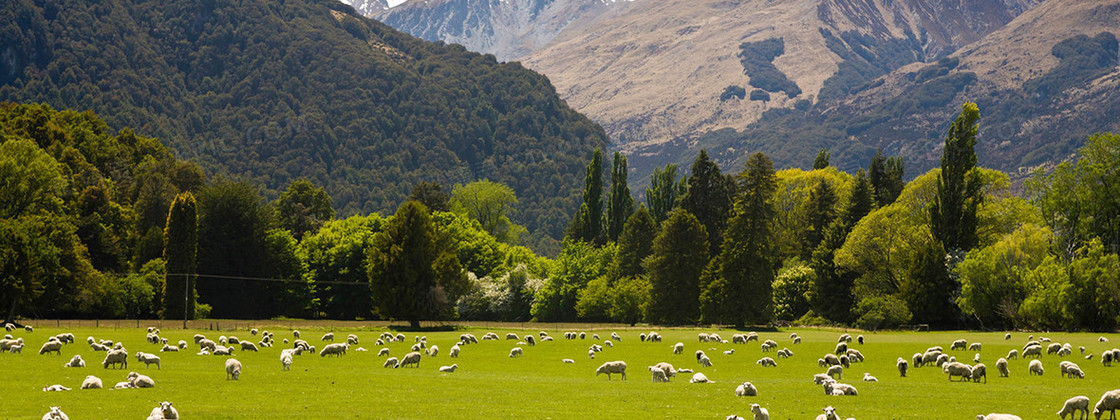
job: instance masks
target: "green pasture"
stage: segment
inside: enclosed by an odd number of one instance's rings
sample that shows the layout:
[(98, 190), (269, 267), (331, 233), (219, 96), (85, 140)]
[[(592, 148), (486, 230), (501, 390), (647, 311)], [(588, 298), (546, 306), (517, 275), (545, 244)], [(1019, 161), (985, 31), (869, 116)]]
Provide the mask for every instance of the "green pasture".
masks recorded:
[[(259, 418), (723, 418), (733, 413), (749, 418), (751, 402), (767, 407), (773, 419), (812, 419), (830, 404), (844, 417), (863, 419), (974, 419), (980, 413), (1009, 412), (1027, 419), (1054, 418), (1064, 399), (1086, 394), (1094, 403), (1104, 391), (1120, 388), (1120, 367), (1103, 367), (1098, 357), (1086, 361), (1077, 351), (1078, 345), (1095, 355), (1118, 344), (1097, 342), (1098, 334), (1074, 333), (1033, 334), (1072, 344), (1075, 353), (1067, 358), (1079, 364), (1086, 373), (1085, 380), (1060, 378), (1057, 355), (1042, 356), (1046, 374), (1030, 377), (1025, 359), (1010, 360), (1011, 377), (999, 378), (994, 361), (1026, 342), (1028, 333), (1016, 333), (1006, 342), (1003, 333), (965, 332), (911, 332), (865, 333), (865, 345), (851, 344), (867, 358), (846, 370), (842, 382), (858, 387), (859, 396), (826, 396), (812, 381), (813, 374), (823, 372), (816, 360), (833, 349), (842, 331), (803, 329), (759, 332), (762, 340), (772, 339), (793, 351), (792, 359), (778, 359), (778, 367), (762, 368), (754, 362), (765, 355), (757, 342), (742, 344), (699, 343), (697, 332), (717, 332), (729, 341), (736, 330), (656, 329), (664, 336), (661, 343), (640, 342), (638, 329), (617, 330), (624, 339), (588, 360), (588, 347), (609, 338), (610, 330), (588, 331), (587, 339), (564, 340), (563, 331), (544, 324), (533, 330), (473, 329), (445, 332), (406, 333), (407, 342), (384, 345), (398, 358), (408, 352), (415, 336), (426, 335), (428, 344), (440, 347), (439, 356), (423, 358), (419, 368), (384, 369), (375, 341), (382, 329), (303, 328), (303, 338), (322, 349), (321, 334), (332, 330), (339, 341), (352, 332), (361, 340), (344, 357), (296, 356), (291, 371), (282, 371), (279, 356), (283, 338), (293, 338), (290, 329), (272, 329), (278, 344), (257, 353), (235, 351), (245, 368), (239, 381), (225, 380), (224, 356), (200, 356), (191, 337), (197, 332), (216, 340), (220, 334), (255, 340), (247, 330), (227, 331), (164, 329), (161, 334), (173, 343), (181, 339), (191, 343), (186, 352), (158, 353), (160, 346), (146, 343), (144, 328), (41, 328), (32, 333), (13, 331), (27, 343), (21, 354), (0, 354), (2, 408), (0, 418), (39, 418), (52, 406), (60, 406), (73, 419), (143, 419), (159, 401), (171, 401), (186, 419)], [(911, 368), (907, 378), (900, 378), (894, 362), (937, 344), (947, 349), (954, 339), (983, 343), (982, 362), (988, 365), (988, 383), (949, 382), (937, 367)], [(160, 354), (163, 369), (147, 369), (133, 357), (126, 370), (102, 369), (104, 353), (94, 352), (85, 343), (86, 336), (123, 342), (131, 355), (141, 351)], [(154, 389), (78, 390), (86, 375), (99, 376), (108, 388), (124, 379), (129, 370), (147, 374), (157, 382)], [(689, 374), (680, 374), (669, 383), (652, 383), (647, 367), (661, 361), (706, 374), (715, 384), (689, 384)], [(524, 347), (523, 358), (507, 357), (516, 342), (504, 339), (507, 332), (535, 335), (544, 329), (556, 340)], [(48, 336), (64, 332), (74, 333), (78, 343), (65, 345), (61, 356), (36, 354)], [(464, 331), (481, 337), (491, 330), (503, 339), (464, 346), (459, 359), (446, 355)], [(594, 376), (594, 369), (603, 362), (616, 360), (628, 362), (628, 381)], [(759, 390), (759, 397), (734, 397), (734, 388), (743, 381), (752, 381)], [(698, 366), (694, 353), (704, 349), (714, 364), (709, 369)], [(76, 353), (88, 361), (85, 368), (62, 367)], [(948, 351), (962, 362), (972, 364), (973, 351)], [(55, 383), (74, 388), (65, 392), (44, 392), (40, 389)], [(684, 355), (672, 355), (671, 346), (678, 341), (686, 344)], [(460, 367), (455, 373), (439, 373), (438, 367), (455, 363)], [(861, 381), (864, 371), (878, 377), (878, 383)], [(798, 333), (804, 341), (794, 345), (789, 333)], [(564, 357), (576, 360), (573, 365), (560, 362)], [(592, 340), (591, 333), (598, 333), (603, 340)]]

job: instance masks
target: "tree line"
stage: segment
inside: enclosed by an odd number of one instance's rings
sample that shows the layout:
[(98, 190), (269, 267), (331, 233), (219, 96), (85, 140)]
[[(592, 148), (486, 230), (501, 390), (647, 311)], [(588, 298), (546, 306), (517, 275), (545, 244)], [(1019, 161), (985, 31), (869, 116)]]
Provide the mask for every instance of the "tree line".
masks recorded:
[(830, 165), (830, 152), (822, 149), (809, 169), (776, 169), (765, 154), (752, 154), (738, 173), (726, 173), (702, 150), (686, 172), (671, 164), (656, 169), (639, 202), (630, 191), (626, 156), (595, 151), (585, 167), (582, 203), (571, 217), (560, 253), (550, 260), (516, 244), (529, 231), (509, 220), (520, 202), (511, 187), (485, 179), (451, 186), (425, 181), (412, 185), (410, 198), (389, 216), (376, 213), (338, 218), (324, 189), (306, 180), (296, 181), (270, 202), (253, 183), (206, 176), (196, 165), (176, 159), (157, 141), (123, 130), (114, 134), (92, 112), (56, 111), (44, 105), (0, 105), (0, 172), (7, 181), (0, 191), (0, 300), (10, 319), (16, 316), (269, 318), (278, 316), (339, 319), (559, 321), (743, 325), (779, 322), (852, 325), (872, 329), (922, 323), (937, 327), (1114, 329), (1120, 312), (1120, 195), (1110, 189), (1120, 184), (1120, 136), (1105, 133), (1090, 137), (1075, 159), (1035, 172), (1016, 194), (1006, 173), (978, 167), (974, 149), (981, 114), (975, 104), (966, 104), (946, 132), (941, 166), (905, 182), (903, 160), (879, 153), (853, 176)]

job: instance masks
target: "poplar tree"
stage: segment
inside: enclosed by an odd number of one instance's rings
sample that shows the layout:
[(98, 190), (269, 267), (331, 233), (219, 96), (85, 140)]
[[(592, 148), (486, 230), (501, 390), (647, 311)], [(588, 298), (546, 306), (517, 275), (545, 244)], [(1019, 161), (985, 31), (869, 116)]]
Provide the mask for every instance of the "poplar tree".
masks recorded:
[(197, 258), (198, 230), (197, 203), (195, 197), (189, 191), (177, 194), (169, 208), (167, 222), (164, 231), (164, 256), (167, 272), (163, 293), (163, 310), (162, 315), (164, 319), (176, 319), (185, 314), (186, 318), (194, 318), (195, 302), (195, 279)]
[(634, 211), (634, 201), (627, 183), (627, 158), (619, 152), (614, 152), (611, 175), (611, 193), (608, 199), (607, 214), (608, 239), (616, 242), (627, 220)]
[(976, 168), (977, 159), (974, 149), (980, 116), (976, 103), (967, 102), (963, 106), (962, 111), (951, 126), (946, 137), (941, 163), (941, 170), (938, 180), (938, 192), (930, 208), (931, 231), (935, 239), (941, 243), (946, 251), (959, 250), (968, 251), (977, 245), (977, 210), (982, 200), (982, 183), (979, 172)]

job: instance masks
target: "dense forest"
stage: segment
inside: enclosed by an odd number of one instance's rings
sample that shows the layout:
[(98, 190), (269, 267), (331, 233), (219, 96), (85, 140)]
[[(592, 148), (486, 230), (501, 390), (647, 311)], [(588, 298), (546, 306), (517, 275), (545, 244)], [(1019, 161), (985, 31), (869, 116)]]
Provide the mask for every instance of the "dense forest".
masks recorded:
[(777, 169), (762, 152), (750, 155), (738, 172), (725, 172), (703, 151), (686, 171), (671, 165), (657, 169), (640, 203), (629, 190), (627, 157), (595, 151), (585, 165), (581, 206), (570, 214), (561, 253), (550, 260), (514, 243), (526, 230), (507, 217), (519, 200), (511, 187), (484, 178), (444, 191), (438, 183), (420, 182), (410, 187), (410, 199), (393, 212), (338, 217), (327, 191), (308, 180), (295, 180), (274, 200), (265, 198), (258, 184), (206, 176), (197, 165), (177, 159), (159, 142), (124, 129), (115, 133), (92, 112), (56, 111), (45, 105), (0, 105), (0, 210), (0, 301), (9, 316), (38, 317), (208, 317), (263, 318), (282, 316), (338, 319), (562, 321), (612, 322), (678, 325), (839, 324), (875, 329), (917, 324), (947, 327), (1113, 330), (1120, 318), (1120, 144), (1120, 135), (1091, 135), (1075, 158), (1031, 177), (1021, 194), (1013, 194), (1007, 174), (978, 166), (975, 141), (982, 126), (979, 107), (969, 102), (945, 131), (941, 166), (904, 183), (904, 160), (878, 153), (853, 175), (830, 165), (830, 151), (821, 150), (810, 169)]
[(422, 41), (365, 18), (335, 0), (250, 1), (200, 0), (170, 2), (117, 0), (104, 2), (16, 0), (0, 4), (0, 53), (0, 101), (47, 103), (58, 109), (93, 110), (115, 131), (127, 127), (160, 139), (175, 156), (198, 164), (206, 174), (252, 183), (267, 198), (275, 198), (292, 182), (303, 177), (327, 190), (338, 213), (346, 216), (392, 211), (409, 195), (411, 186), (424, 180), (447, 187), (485, 178), (510, 186), (522, 201), (510, 218), (530, 229), (522, 242), (555, 253), (569, 214), (578, 207), (578, 172), (590, 152), (608, 141), (601, 127), (567, 107), (546, 78), (515, 63), (498, 63), (493, 56), (470, 53), (460, 46)]

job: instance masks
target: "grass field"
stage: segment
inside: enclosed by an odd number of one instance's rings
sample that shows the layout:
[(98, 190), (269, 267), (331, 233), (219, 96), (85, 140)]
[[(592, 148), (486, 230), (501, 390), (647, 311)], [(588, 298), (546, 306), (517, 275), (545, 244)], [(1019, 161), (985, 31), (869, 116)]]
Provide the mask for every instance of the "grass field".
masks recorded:
[[(254, 353), (237, 351), (234, 356), (245, 365), (240, 381), (226, 381), (224, 369), (225, 356), (199, 356), (191, 337), (198, 332), (216, 340), (219, 334), (250, 338), (250, 332), (166, 329), (161, 334), (172, 342), (182, 339), (192, 343), (186, 352), (162, 353), (162, 369), (147, 369), (132, 356), (127, 370), (102, 369), (104, 355), (84, 345), (86, 336), (123, 342), (131, 354), (141, 351), (157, 353), (160, 346), (146, 343), (143, 328), (41, 328), (32, 333), (12, 332), (27, 343), (22, 354), (0, 354), (0, 395), (4, 395), (0, 418), (39, 418), (52, 406), (60, 406), (73, 419), (142, 419), (161, 401), (171, 401), (186, 419), (253, 418), (588, 418), (722, 418), (732, 413), (749, 418), (751, 402), (767, 407), (773, 419), (813, 419), (827, 404), (836, 407), (840, 416), (862, 419), (974, 419), (980, 413), (1009, 412), (1027, 419), (1053, 418), (1066, 398), (1085, 394), (1095, 403), (1103, 392), (1120, 387), (1120, 367), (1103, 367), (1098, 357), (1086, 361), (1077, 352), (1078, 345), (1096, 355), (1114, 344), (1097, 342), (1098, 334), (1043, 334), (1057, 342), (1071, 342), (1075, 353), (1068, 357), (1086, 372), (1085, 380), (1060, 378), (1057, 356), (1042, 356), (1046, 372), (1042, 377), (1028, 375), (1027, 360), (1010, 360), (1011, 377), (999, 378), (994, 361), (1027, 342), (1027, 333), (1016, 333), (1006, 342), (1002, 333), (958, 332), (917, 332), (865, 333), (866, 345), (853, 344), (867, 359), (846, 370), (842, 382), (858, 387), (859, 396), (826, 396), (812, 381), (813, 374), (823, 372), (816, 359), (833, 350), (840, 331), (795, 329), (760, 333), (761, 340), (772, 339), (795, 353), (791, 359), (778, 359), (779, 367), (763, 368), (754, 362), (764, 356), (758, 343), (740, 344), (698, 343), (696, 329), (658, 329), (665, 341), (659, 343), (639, 342), (637, 330), (618, 331), (624, 339), (589, 361), (586, 350), (595, 340), (564, 340), (562, 331), (540, 325), (556, 340), (524, 347), (524, 357), (512, 359), (507, 355), (516, 342), (504, 340), (505, 333), (534, 334), (542, 330), (475, 329), (446, 332), (407, 333), (407, 342), (387, 344), (392, 356), (403, 357), (416, 335), (426, 335), (428, 343), (442, 349), (437, 357), (425, 357), (418, 368), (384, 369), (374, 341), (383, 329), (304, 328), (303, 337), (321, 349), (320, 335), (331, 330), (340, 339), (353, 332), (362, 341), (341, 358), (305, 354), (295, 358), (291, 371), (282, 371), (278, 356), (283, 344)], [(907, 378), (900, 378), (894, 361), (939, 344), (947, 349), (952, 341), (960, 338), (983, 343), (982, 360), (989, 368), (988, 383), (949, 382), (939, 368), (911, 368)], [(97, 375), (109, 387), (124, 379), (129, 370), (147, 374), (157, 382), (154, 389), (78, 390), (86, 375)], [(662, 361), (707, 374), (714, 384), (690, 384), (686, 373), (667, 383), (652, 383), (646, 367)], [(464, 346), (458, 359), (446, 355), (463, 331), (479, 336), (492, 330), (504, 339)], [(78, 342), (64, 346), (61, 356), (36, 354), (48, 336), (63, 332), (74, 333)], [(626, 360), (630, 380), (611, 380), (593, 373), (601, 362)], [(759, 390), (759, 397), (734, 397), (733, 389), (743, 381), (752, 381)], [(714, 362), (711, 368), (700, 368), (693, 354), (702, 348)], [(62, 367), (76, 353), (88, 362), (85, 368)], [(960, 361), (971, 364), (974, 351), (951, 351)], [(74, 388), (65, 392), (44, 392), (40, 389), (55, 383)], [(679, 341), (685, 344), (685, 354), (673, 356), (670, 346)], [(460, 367), (455, 373), (439, 373), (438, 367), (455, 363)], [(278, 340), (291, 337), (291, 330), (271, 329)], [(878, 377), (878, 383), (862, 382), (864, 371)], [(804, 340), (795, 346), (788, 336), (797, 332)], [(717, 330), (726, 340), (737, 331)], [(610, 330), (594, 331), (607, 340)], [(561, 364), (563, 358), (575, 359), (575, 364)], [(360, 345), (370, 352), (354, 351)]]

